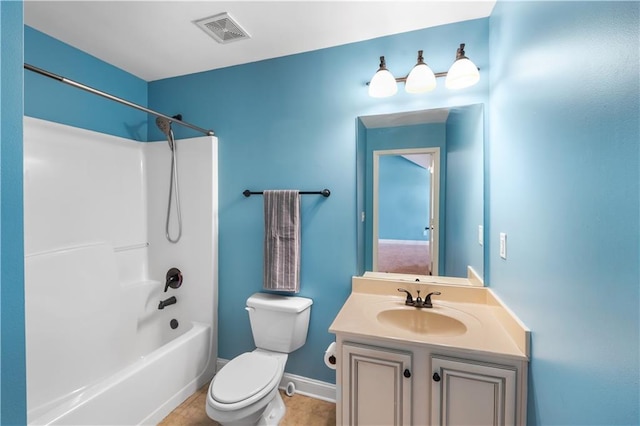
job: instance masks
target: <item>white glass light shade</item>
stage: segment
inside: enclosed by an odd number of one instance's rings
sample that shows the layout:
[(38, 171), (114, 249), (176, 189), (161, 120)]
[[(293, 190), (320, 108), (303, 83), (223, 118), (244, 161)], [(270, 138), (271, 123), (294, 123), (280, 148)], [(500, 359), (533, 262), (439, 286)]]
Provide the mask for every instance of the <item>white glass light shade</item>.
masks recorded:
[(382, 98), (391, 96), (397, 93), (397, 83), (394, 76), (386, 69), (379, 69), (373, 77), (369, 85), (369, 89), (368, 90), (369, 96), (376, 98)]
[(405, 91), (414, 94), (427, 92), (433, 90), (436, 86), (436, 78), (429, 66), (423, 63), (417, 65), (412, 69), (405, 82)]
[(455, 61), (449, 69), (445, 82), (445, 86), (449, 89), (460, 89), (472, 86), (478, 82), (480, 78), (479, 72), (475, 64), (467, 58), (463, 58)]

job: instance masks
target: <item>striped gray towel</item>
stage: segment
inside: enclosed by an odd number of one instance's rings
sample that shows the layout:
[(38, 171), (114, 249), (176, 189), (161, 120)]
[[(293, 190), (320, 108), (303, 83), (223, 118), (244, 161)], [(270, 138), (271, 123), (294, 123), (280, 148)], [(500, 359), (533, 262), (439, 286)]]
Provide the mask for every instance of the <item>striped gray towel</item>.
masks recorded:
[(265, 235), (264, 240), (264, 289), (298, 293), (300, 289), (300, 264), (301, 242), (300, 217), (300, 199), (298, 190), (265, 190), (263, 194), (264, 200)]

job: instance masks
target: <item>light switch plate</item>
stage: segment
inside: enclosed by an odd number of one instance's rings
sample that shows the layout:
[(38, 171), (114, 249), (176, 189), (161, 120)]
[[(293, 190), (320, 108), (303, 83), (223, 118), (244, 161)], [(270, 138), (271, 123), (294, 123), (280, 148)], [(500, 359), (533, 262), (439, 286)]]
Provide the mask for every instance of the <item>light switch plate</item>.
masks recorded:
[(480, 225), (478, 227), (478, 241), (479, 245), (483, 246), (483, 227), (484, 226)]
[(501, 258), (506, 259), (507, 257), (507, 237), (506, 233), (500, 233), (499, 236), (500, 236), (499, 253)]

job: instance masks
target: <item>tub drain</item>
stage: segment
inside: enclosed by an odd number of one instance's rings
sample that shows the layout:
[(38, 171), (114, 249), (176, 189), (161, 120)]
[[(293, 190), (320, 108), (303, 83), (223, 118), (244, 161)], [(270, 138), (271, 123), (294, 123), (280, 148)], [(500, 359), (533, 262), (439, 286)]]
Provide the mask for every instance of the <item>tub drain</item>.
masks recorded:
[(173, 330), (174, 329), (178, 328), (179, 324), (177, 320), (176, 319), (172, 319), (170, 322), (170, 326)]

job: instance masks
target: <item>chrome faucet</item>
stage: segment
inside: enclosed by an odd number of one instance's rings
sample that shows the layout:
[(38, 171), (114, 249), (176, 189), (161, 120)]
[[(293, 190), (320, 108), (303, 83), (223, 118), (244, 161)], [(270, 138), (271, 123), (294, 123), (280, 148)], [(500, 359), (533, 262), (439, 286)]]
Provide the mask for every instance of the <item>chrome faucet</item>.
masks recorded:
[(417, 296), (414, 300), (411, 294), (408, 290), (401, 288), (396, 289), (400, 292), (405, 292), (407, 296), (405, 301), (405, 305), (413, 306), (419, 309), (422, 308), (432, 308), (433, 306), (431, 299), (431, 295), (441, 295), (441, 293), (437, 291), (428, 293), (424, 300), (420, 296), (420, 290), (417, 290)]

